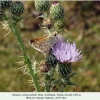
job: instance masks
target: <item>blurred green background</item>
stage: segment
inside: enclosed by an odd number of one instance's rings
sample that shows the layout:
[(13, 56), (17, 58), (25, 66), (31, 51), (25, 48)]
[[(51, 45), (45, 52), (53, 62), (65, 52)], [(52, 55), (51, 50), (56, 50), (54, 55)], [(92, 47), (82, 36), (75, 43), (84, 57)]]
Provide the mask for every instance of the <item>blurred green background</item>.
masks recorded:
[[(67, 19), (66, 23), (66, 27), (67, 33), (63, 31), (63, 36), (70, 41), (75, 41), (82, 52), (84, 56), (83, 57), (82, 62), (79, 62), (73, 63), (73, 72), (78, 72), (78, 74), (73, 78), (72, 79), (73, 82), (78, 84), (79, 86), (78, 87), (70, 86), (66, 89), (66, 91), (77, 92), (96, 92), (100, 91), (100, 2), (98, 1), (62, 1), (61, 3), (63, 6), (65, 10), (65, 16)], [(7, 30), (3, 30), (3, 26), (0, 22), (0, 91), (4, 92), (8, 91), (13, 92), (26, 92), (30, 91), (30, 92), (34, 90), (34, 88), (30, 86), (29, 85), (28, 80), (31, 78), (27, 75), (23, 75), (23, 73), (21, 69), (19, 69), (22, 65), (15, 63), (23, 60), (19, 57), (21, 54), (21, 52), (17, 44), (16, 38), (15, 37), (13, 33), (10, 33), (8, 36), (4, 37), (4, 35), (9, 32)], [(19, 25), (19, 26), (21, 30), (21, 35), (23, 39), (25, 45), (30, 56), (34, 55), (36, 60), (39, 61), (43, 59), (43, 55), (39, 52), (37, 51), (29, 45), (28, 41), (33, 38), (39, 37), (44, 35), (43, 31), (39, 28), (39, 20), (36, 19), (36, 16), (32, 15), (34, 16), (28, 17), (29, 18), (23, 20)], [(25, 16), (35, 12), (34, 3), (33, 1), (23, 1), (23, 2), (25, 6), (25, 13), (22, 15)]]

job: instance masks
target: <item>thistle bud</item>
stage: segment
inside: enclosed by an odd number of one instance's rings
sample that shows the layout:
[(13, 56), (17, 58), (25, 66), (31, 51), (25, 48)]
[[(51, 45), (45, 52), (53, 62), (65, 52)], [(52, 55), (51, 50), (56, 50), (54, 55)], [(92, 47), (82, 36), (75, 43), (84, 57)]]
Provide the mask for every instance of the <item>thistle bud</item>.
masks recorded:
[(69, 74), (71, 73), (72, 69), (72, 68), (71, 64), (65, 63), (59, 63), (58, 70), (58, 72), (61, 76), (65, 77)]
[(11, 11), (13, 15), (20, 16), (24, 11), (24, 5), (21, 3), (23, 2), (17, 1), (13, 3), (11, 7)]
[(2, 10), (3, 9), (10, 7), (12, 3), (12, 0), (1, 0), (0, 2)]
[(66, 23), (64, 22), (66, 22), (64, 18), (63, 19), (55, 21), (54, 26), (55, 29), (58, 30), (64, 28)]
[(51, 6), (50, 10), (50, 14), (51, 18), (54, 18), (52, 19), (56, 20), (64, 18), (64, 10), (62, 6), (57, 2), (54, 2)]
[(48, 8), (50, 7), (50, 5), (48, 0), (35, 0), (35, 6), (36, 10), (40, 11), (44, 11), (49, 9)]
[(47, 65), (51, 67), (55, 67), (57, 63), (57, 60), (54, 55), (50, 54), (46, 57), (46, 61)]

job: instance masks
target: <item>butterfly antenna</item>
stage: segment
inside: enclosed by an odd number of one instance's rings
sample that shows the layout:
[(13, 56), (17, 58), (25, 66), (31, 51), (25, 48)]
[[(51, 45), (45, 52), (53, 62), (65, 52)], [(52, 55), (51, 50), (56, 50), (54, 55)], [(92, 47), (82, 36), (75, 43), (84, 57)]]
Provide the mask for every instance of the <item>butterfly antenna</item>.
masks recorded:
[(29, 15), (21, 18), (21, 21), (33, 15), (34, 14), (29, 14)]

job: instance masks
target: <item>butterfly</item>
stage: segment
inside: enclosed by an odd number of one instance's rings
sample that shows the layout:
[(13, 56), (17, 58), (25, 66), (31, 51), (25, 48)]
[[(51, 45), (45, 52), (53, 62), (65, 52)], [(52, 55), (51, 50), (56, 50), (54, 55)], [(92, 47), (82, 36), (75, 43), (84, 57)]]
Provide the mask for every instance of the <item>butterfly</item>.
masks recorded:
[(47, 55), (49, 52), (51, 47), (54, 46), (54, 45), (57, 41), (58, 40), (58, 36), (59, 36), (57, 32), (55, 32), (51, 33), (49, 36), (49, 34), (39, 38), (34, 39), (29, 41), (29, 44), (37, 50), (41, 52), (45, 55)]

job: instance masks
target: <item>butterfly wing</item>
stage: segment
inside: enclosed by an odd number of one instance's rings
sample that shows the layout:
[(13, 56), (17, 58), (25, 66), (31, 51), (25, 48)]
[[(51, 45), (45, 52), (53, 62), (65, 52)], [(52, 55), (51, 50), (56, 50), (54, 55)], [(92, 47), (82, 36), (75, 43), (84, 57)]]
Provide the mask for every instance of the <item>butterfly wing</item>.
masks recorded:
[(45, 42), (46, 44), (46, 41), (48, 37), (49, 36), (43, 36), (43, 37), (35, 39), (29, 41), (29, 44), (35, 48), (37, 50), (41, 52), (44, 52), (44, 47), (45, 49), (44, 44)]

